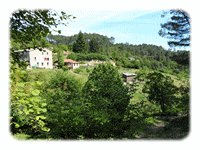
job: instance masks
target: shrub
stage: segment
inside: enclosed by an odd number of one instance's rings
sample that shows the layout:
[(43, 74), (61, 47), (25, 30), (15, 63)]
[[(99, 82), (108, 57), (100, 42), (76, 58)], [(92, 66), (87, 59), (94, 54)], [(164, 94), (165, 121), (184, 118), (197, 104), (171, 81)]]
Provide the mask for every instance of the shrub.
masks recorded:
[(119, 61), (117, 61), (116, 64), (118, 67), (122, 67), (124, 65)]
[[(11, 101), (10, 108), (11, 112), (10, 116), (11, 120), (11, 132), (16, 133), (14, 132), (19, 132), (20, 130), (26, 133), (31, 134), (30, 131), (36, 130), (41, 132), (42, 131), (49, 131), (50, 129), (46, 127), (46, 122), (45, 124), (46, 117), (44, 116), (44, 112), (45, 114), (47, 110), (46, 107), (46, 100), (41, 97), (42, 90), (40, 90), (40, 85), (41, 87), (42, 82), (37, 81), (32, 83), (28, 82), (21, 82), (15, 83), (17, 84), (12, 83), (11, 90)], [(29, 87), (32, 86), (31, 88)]]
[(77, 74), (81, 72), (82, 72), (81, 68), (76, 68), (74, 71), (74, 73), (78, 73)]
[(92, 137), (97, 136), (106, 138), (107, 137), (113, 136), (117, 137), (123, 133), (125, 129), (125, 126), (123, 121), (125, 112), (128, 105), (130, 101), (130, 97), (128, 93), (128, 88), (124, 86), (120, 78), (119, 74), (117, 70), (113, 65), (109, 64), (100, 64), (94, 68), (92, 72), (89, 75), (88, 80), (85, 85), (83, 89), (84, 99), (85, 97), (85, 102), (89, 107), (87, 112), (84, 117), (87, 122), (87, 127), (85, 135), (87, 137)]
[(133, 68), (138, 69), (140, 68), (140, 62), (139, 62), (135, 60), (131, 62), (133, 67)]
[(84, 63), (86, 62), (83, 61), (79, 62), (79, 64), (86, 64)]
[(87, 60), (87, 56), (84, 54), (78, 53), (76, 54), (77, 58), (77, 61), (86, 60)]
[(67, 55), (67, 59), (71, 59), (77, 61), (77, 54), (75, 53), (71, 53)]
[(167, 108), (167, 107), (171, 106), (173, 101), (172, 100), (174, 95), (176, 91), (175, 92), (175, 87), (173, 83), (174, 81), (169, 76), (165, 76), (161, 73), (157, 72), (152, 72), (154, 73), (149, 73), (147, 76), (148, 81), (146, 83), (143, 89), (143, 92), (149, 94), (148, 97), (149, 101), (154, 101), (159, 104), (160, 104), (162, 112), (163, 113), (165, 113)]
[(100, 60), (104, 61), (108, 60), (108, 57), (107, 56), (96, 53), (90, 53), (86, 55), (87, 54), (76, 53), (72, 53), (68, 55), (67, 58), (70, 59), (78, 61), (82, 61), (86, 60), (90, 61), (91, 60)]
[(63, 71), (65, 71), (69, 70), (69, 67), (68, 66), (64, 66), (62, 67)]
[(90, 69), (88, 68), (86, 68), (86, 72), (89, 73), (90, 73)]
[(85, 124), (84, 125), (83, 110), (84, 106), (83, 108), (80, 91), (81, 93), (82, 84), (79, 79), (77, 79), (68, 72), (63, 72), (62, 70), (58, 70), (52, 77), (50, 81), (51, 82), (46, 83), (44, 94), (44, 98), (48, 99), (47, 100), (47, 111), (49, 112), (46, 116), (48, 121), (48, 125), (51, 130), (50, 134), (52, 138), (66, 138), (75, 139), (80, 135), (82, 134)]

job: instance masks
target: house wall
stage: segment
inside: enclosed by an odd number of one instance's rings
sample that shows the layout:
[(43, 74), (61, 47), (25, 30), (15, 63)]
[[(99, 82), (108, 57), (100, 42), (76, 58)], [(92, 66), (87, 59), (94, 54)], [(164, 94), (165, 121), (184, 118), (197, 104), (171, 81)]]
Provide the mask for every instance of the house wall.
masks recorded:
[(65, 62), (64, 65), (69, 67), (69, 68), (73, 70), (77, 68), (79, 68), (79, 63), (77, 63)]
[(79, 63), (73, 63), (72, 67), (73, 69), (73, 70), (77, 68), (79, 68)]
[[(35, 50), (31, 50), (30, 53), (30, 67), (37, 65), (40, 68), (48, 68), (52, 69), (53, 68), (52, 57), (52, 51), (48, 49), (44, 49), (45, 51), (46, 52), (42, 51), (41, 51), (37, 49)], [(36, 60), (35, 58), (36, 56)], [(46, 57), (46, 61), (45, 59)], [(47, 59), (48, 57), (48, 61)]]
[(68, 67), (72, 68), (72, 63), (68, 62), (64, 62), (64, 66), (68, 66)]

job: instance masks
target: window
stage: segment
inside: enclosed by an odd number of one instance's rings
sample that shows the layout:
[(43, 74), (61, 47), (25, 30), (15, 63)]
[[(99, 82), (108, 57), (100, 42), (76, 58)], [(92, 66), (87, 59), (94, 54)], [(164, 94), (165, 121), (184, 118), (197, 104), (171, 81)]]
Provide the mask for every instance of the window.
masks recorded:
[(46, 58), (44, 58), (44, 60), (45, 62)]
[(43, 63), (41, 63), (42, 65), (43, 67)]
[(47, 54), (48, 56), (48, 51)]
[(37, 62), (37, 66), (39, 66), (39, 62)]
[(42, 54), (43, 56), (43, 51)]
[(47, 62), (47, 66), (49, 66), (49, 62)]
[(45, 58), (47, 59), (48, 62), (49, 60), (49, 58)]
[(36, 57), (33, 58), (36, 60)]

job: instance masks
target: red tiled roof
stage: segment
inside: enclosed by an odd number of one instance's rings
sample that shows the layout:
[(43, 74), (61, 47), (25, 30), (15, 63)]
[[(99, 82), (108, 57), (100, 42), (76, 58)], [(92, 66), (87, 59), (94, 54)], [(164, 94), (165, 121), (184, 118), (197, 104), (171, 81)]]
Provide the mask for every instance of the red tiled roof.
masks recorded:
[(64, 62), (68, 62), (75, 63), (79, 63), (75, 61), (70, 59), (64, 59)]

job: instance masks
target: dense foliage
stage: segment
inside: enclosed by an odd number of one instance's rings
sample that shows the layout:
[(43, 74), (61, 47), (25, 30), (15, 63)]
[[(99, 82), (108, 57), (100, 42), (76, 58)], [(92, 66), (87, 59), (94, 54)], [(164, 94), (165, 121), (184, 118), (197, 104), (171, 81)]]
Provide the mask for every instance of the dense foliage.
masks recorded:
[(146, 83), (143, 90), (144, 93), (148, 93), (148, 100), (150, 101), (154, 101), (159, 104), (160, 104), (163, 115), (166, 111), (168, 106), (168, 109), (171, 105), (172, 107), (175, 91), (175, 87), (173, 83), (174, 81), (169, 76), (165, 76), (161, 73), (157, 72), (152, 72), (154, 73), (149, 73), (146, 78), (147, 78), (148, 81)]
[(85, 97), (85, 102), (91, 105), (88, 109), (84, 117), (86, 118), (87, 124), (86, 130), (89, 132), (87, 136), (91, 137), (98, 136), (104, 137), (104, 138), (112, 136), (116, 137), (122, 135), (127, 125), (123, 121), (125, 112), (127, 107), (130, 102), (130, 96), (127, 87), (123, 85), (123, 83), (119, 76), (118, 72), (116, 68), (110, 64), (100, 64), (94, 68), (92, 72), (89, 75), (88, 80), (85, 85), (83, 89), (84, 99)]
[(58, 54), (57, 52), (58, 58), (58, 68), (62, 68), (64, 65), (64, 61), (63, 50), (62, 49), (58, 49)]
[(80, 31), (78, 35), (77, 39), (73, 44), (73, 52), (80, 53), (86, 53), (87, 49), (87, 44), (84, 38), (84, 36), (82, 32)]
[[(110, 59), (112, 59), (117, 62), (118, 62), (119, 66), (120, 66), (131, 68), (135, 65), (131, 65), (128, 61), (127, 58), (132, 57), (130, 58), (141, 59), (143, 63), (147, 60), (148, 64), (144, 63), (143, 64), (153, 69), (160, 69), (164, 67), (170, 67), (171, 69), (171, 64), (175, 65), (173, 69), (177, 69), (182, 70), (189, 67), (189, 58), (190, 52), (188, 51), (172, 51), (171, 49), (167, 50), (160, 46), (153, 45), (147, 44), (143, 44), (135, 45), (127, 43), (118, 43), (114, 44), (113, 39), (113, 37), (109, 38), (106, 36), (101, 35), (97, 34), (90, 34), (84, 33), (85, 40), (87, 43), (87, 51), (85, 52), (89, 53), (92, 52), (93, 47), (91, 43), (93, 43), (92, 39), (96, 39), (94, 41), (96, 47), (98, 48), (95, 48), (95, 53), (99, 53), (103, 55), (107, 55)], [(55, 43), (54, 44), (58, 43), (57, 44), (61, 43), (64, 44), (68, 43), (68, 50), (72, 50), (73, 45), (73, 41), (77, 40), (78, 35), (73, 36), (51, 35), (51, 38), (54, 39)], [(174, 61), (179, 64), (184, 66), (184, 68), (179, 66), (174, 63)], [(137, 68), (140, 66), (137, 61), (136, 64)], [(143, 59), (147, 59), (145, 60), (143, 62)], [(69, 39), (73, 39), (74, 40), (69, 40)], [(50, 34), (49, 36), (46, 38), (49, 38)]]
[(11, 121), (11, 131), (15, 133), (17, 128), (18, 128), (24, 132), (28, 132), (30, 135), (30, 131), (34, 129), (40, 132), (45, 131), (49, 131), (50, 129), (46, 127), (46, 123), (44, 122), (47, 118), (43, 114), (47, 112), (46, 105), (47, 105), (46, 100), (41, 97), (42, 90), (41, 85), (43, 83), (38, 81), (34, 82), (29, 82), (22, 80), (27, 77), (27, 73), (24, 71), (17, 70), (15, 74), (13, 72), (11, 75), (11, 86), (11, 100), (10, 105), (11, 117), (10, 115)]
[(93, 37), (89, 42), (89, 48), (90, 46), (89, 51), (93, 53), (99, 52), (99, 48), (100, 48), (97, 40), (95, 40), (97, 39)]
[[(24, 44), (33, 40), (40, 40), (42, 36), (43, 37), (45, 37), (49, 34), (47, 33), (51, 33), (50, 27), (54, 26), (56, 27), (61, 24), (66, 25), (65, 23), (61, 22), (61, 20), (71, 19), (70, 18), (71, 16), (70, 15), (66, 15), (66, 13), (62, 11), (61, 14), (62, 15), (55, 14), (57, 13), (51, 10), (16, 10), (12, 15), (10, 21), (11, 38), (18, 42), (24, 43)], [(57, 32), (61, 32), (60, 30)]]
[(86, 60), (84, 61), (88, 60), (86, 61), (95, 60), (100, 60), (104, 61), (108, 60), (108, 57), (107, 56), (96, 53), (83, 54), (77, 53), (72, 53), (68, 55), (67, 58), (70, 59), (77, 61), (79, 61)]
[(49, 82), (47, 83), (46, 83), (44, 92), (43, 96), (47, 101), (47, 111), (46, 115), (45, 115), (48, 121), (48, 126), (51, 130), (50, 131), (50, 136), (53, 138), (66, 138), (75, 139), (79, 136), (77, 135), (82, 135), (82, 134), (84, 127), (83, 110), (82, 99), (80, 95), (81, 91), (82, 84), (81, 84), (80, 80), (77, 79), (68, 72), (63, 72), (62, 70), (58, 70), (51, 78)]
[[(55, 35), (50, 34), (47, 37), (48, 41), (53, 44), (56, 44), (61, 43), (69, 46), (71, 44), (69, 43), (74, 43), (76, 40), (78, 36), (78, 34), (76, 34), (72, 36)], [(114, 39), (113, 37), (109, 38), (106, 36), (94, 33), (90, 34), (92, 33), (87, 34), (89, 33), (84, 33), (84, 37), (86, 42), (89, 44), (88, 42), (93, 38), (95, 38), (100, 45), (107, 46), (105, 45), (110, 44), (114, 43), (114, 41), (113, 43)]]

